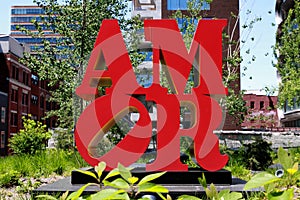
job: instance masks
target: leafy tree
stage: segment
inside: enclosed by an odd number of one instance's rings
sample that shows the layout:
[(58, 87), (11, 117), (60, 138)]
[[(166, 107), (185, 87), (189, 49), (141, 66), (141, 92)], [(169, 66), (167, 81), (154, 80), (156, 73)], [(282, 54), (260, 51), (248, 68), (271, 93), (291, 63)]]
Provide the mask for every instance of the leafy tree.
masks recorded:
[[(240, 50), (241, 46), (239, 40), (240, 38), (235, 38), (235, 32), (239, 26), (240, 15), (232, 12), (231, 17), (228, 21), (229, 27), (223, 33), (223, 44), (226, 55), (223, 59), (223, 81), (224, 85), (228, 88), (229, 95), (219, 101), (221, 105), (234, 119), (234, 123), (238, 125), (244, 121), (244, 117), (247, 112), (247, 108), (243, 99), (243, 91), (239, 91), (238, 85), (236, 85), (236, 81), (239, 81), (240, 71), (240, 64), (242, 61), (240, 54)], [(188, 49), (190, 45), (194, 34), (196, 29), (197, 21), (205, 17), (207, 13), (201, 9), (204, 3), (204, 2), (211, 3), (213, 0), (188, 0), (188, 5), (187, 14), (179, 10), (172, 16), (172, 18), (179, 19), (184, 19), (184, 22), (182, 26), (183, 38)], [(251, 31), (255, 23), (261, 21), (261, 18), (257, 17), (250, 20), (245, 24), (242, 27)], [(187, 89), (188, 92), (193, 86), (193, 82), (189, 82)], [(243, 44), (246, 39), (245, 37), (242, 41)], [(199, 15), (200, 12), (203, 15)], [(250, 14), (251, 12), (247, 13)]]
[[(19, 29), (26, 32), (33, 37), (43, 38), (43, 48), (36, 48), (33, 54), (29, 54), (25, 55), (24, 63), (39, 75), (40, 79), (45, 80), (49, 80), (49, 86), (54, 88), (51, 92), (52, 96), (49, 100), (55, 102), (59, 105), (59, 109), (48, 112), (46, 117), (57, 116), (60, 128), (72, 128), (74, 125), (74, 112), (73, 108), (74, 103), (72, 97), (74, 89), (77, 85), (76, 78), (82, 76), (84, 70), (84, 66), (92, 49), (100, 26), (103, 19), (118, 19), (122, 28), (131, 30), (133, 26), (128, 25), (129, 23), (125, 18), (126, 11), (125, 10), (127, 1), (115, 0), (104, 0), (100, 1), (96, 0), (33, 0), (37, 5), (44, 9), (45, 13), (41, 18), (41, 21), (33, 20), (32, 23), (36, 26), (38, 33), (31, 32), (20, 26)], [(44, 30), (51, 31), (57, 35), (55, 45), (44, 38)], [(84, 104), (80, 99), (78, 105), (79, 113), (83, 110)]]
[[(297, 0), (295, 3), (294, 8), (289, 10), (288, 16), (281, 26), (281, 31), (277, 38), (277, 40), (275, 48), (275, 52), (279, 54), (278, 61), (276, 65), (275, 65), (281, 78), (281, 82), (279, 88), (279, 102), (282, 107), (288, 100), (289, 105), (293, 105), (294, 97), (299, 103), (300, 99), (295, 97), (300, 96), (300, 60), (300, 26), (299, 28), (300, 20), (300, 2)], [(274, 56), (278, 56), (276, 53)]]
[(24, 129), (22, 129), (15, 135), (9, 140), (9, 146), (13, 151), (16, 154), (34, 154), (37, 152), (46, 148), (46, 144), (47, 140), (51, 138), (51, 133), (46, 130), (46, 125), (42, 125), (42, 123), (30, 119), (30, 114), (27, 118), (23, 116), (23, 118), (22, 116)]
[(56, 148), (65, 150), (69, 150), (73, 149), (73, 132), (72, 134), (71, 130), (65, 129), (55, 129), (53, 134), (56, 141), (55, 146)]

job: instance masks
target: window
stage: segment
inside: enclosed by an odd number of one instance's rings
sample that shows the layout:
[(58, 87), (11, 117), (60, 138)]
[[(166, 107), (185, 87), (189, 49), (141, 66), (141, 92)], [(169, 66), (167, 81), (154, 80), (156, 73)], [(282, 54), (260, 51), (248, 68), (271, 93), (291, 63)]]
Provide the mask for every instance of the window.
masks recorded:
[[(17, 27), (20, 26), (18, 27), (23, 27), (29, 30), (37, 30), (35, 25), (31, 25), (25, 24), (25, 25), (11, 25), (11, 31), (13, 31), (17, 30)], [(45, 25), (40, 25), (39, 27), (43, 28), (42, 29), (42, 30), (46, 30), (53, 29), (53, 26), (48, 27)]]
[(250, 108), (253, 109), (254, 109), (255, 105), (255, 103), (256, 102), (252, 101), (250, 103)]
[(27, 74), (24, 70), (23, 73), (23, 83), (26, 85), (28, 85), (28, 72)]
[(19, 68), (15, 66), (12, 66), (12, 78), (16, 79), (14, 80), (19, 80)]
[(12, 15), (18, 14), (19, 15), (33, 14), (36, 15), (45, 14), (44, 10), (40, 8), (19, 8), (17, 9), (12, 9), (11, 12)]
[(137, 10), (156, 10), (156, 5), (154, 0), (134, 0), (134, 9)]
[(1, 131), (0, 142), (0, 146), (1, 148), (5, 148), (5, 131)]
[(18, 118), (17, 113), (13, 113), (12, 111), (11, 116), (11, 125), (13, 126), (17, 126), (18, 124)]
[(46, 102), (46, 110), (50, 111), (51, 109), (51, 101), (50, 103), (48, 99)]
[(18, 90), (12, 89), (11, 94), (11, 101), (16, 102), (18, 101)]
[(274, 110), (275, 108), (273, 101), (270, 99), (269, 104), (270, 109)]
[(14, 23), (27, 22), (31, 22), (32, 20), (36, 20), (37, 22), (41, 22), (42, 20), (42, 18), (40, 17), (11, 17), (11, 22)]
[(45, 99), (42, 95), (40, 98), (40, 108), (44, 108), (44, 101)]
[(44, 40), (45, 42), (45, 40), (50, 42), (51, 44), (56, 43), (57, 43), (57, 40), (59, 39), (55, 38), (49, 38), (51, 37), (47, 38), (29, 38), (23, 37), (25, 38), (18, 38), (17, 40), (21, 43), (31, 43), (29, 44), (43, 43)]
[(45, 81), (43, 79), (41, 82), (41, 88), (44, 88), (45, 90)]
[(31, 77), (32, 84), (37, 85), (38, 85), (39, 78), (38, 77), (38, 76), (32, 74)]
[(24, 105), (28, 105), (28, 94), (22, 93), (22, 104)]
[[(187, 5), (188, 0), (168, 0), (167, 3), (167, 9), (170, 10), (187, 10), (188, 4)], [(205, 1), (202, 2), (201, 10), (210, 10), (210, 4)], [(196, 3), (200, 3), (202, 1), (198, 0), (196, 2)]]
[(35, 105), (39, 104), (38, 103), (38, 97), (34, 95), (31, 95), (31, 103)]
[(35, 115), (32, 115), (32, 120), (33, 120), (37, 121), (38, 119), (39, 118)]
[(264, 101), (260, 101), (260, 110), (264, 109)]
[(1, 123), (5, 123), (6, 112), (6, 108), (5, 107), (1, 107)]

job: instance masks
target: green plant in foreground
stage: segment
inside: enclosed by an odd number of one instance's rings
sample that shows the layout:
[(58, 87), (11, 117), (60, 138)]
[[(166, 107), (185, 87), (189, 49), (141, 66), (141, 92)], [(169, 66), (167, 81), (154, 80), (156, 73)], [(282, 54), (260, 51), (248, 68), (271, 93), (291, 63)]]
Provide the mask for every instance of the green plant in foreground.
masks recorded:
[[(136, 199), (140, 193), (155, 193), (163, 199), (166, 200), (171, 198), (169, 196), (165, 197), (163, 194), (168, 193), (168, 189), (160, 185), (149, 182), (158, 178), (166, 173), (164, 172), (156, 173), (146, 176), (140, 180), (136, 177), (132, 176), (130, 169), (124, 167), (123, 165), (119, 164), (118, 168), (114, 169), (107, 174), (103, 179), (102, 174), (107, 165), (103, 162), (100, 162), (95, 168), (96, 174), (92, 172), (79, 170), (78, 171), (82, 173), (90, 176), (96, 179), (98, 183), (89, 183), (81, 187), (79, 190), (72, 193), (67, 197), (68, 193), (65, 193), (60, 199), (66, 200), (87, 199), (91, 200), (95, 199), (99, 200), (112, 199), (125, 199), (123, 200)], [(82, 194), (87, 187), (92, 185), (99, 186), (99, 192), (91, 195), (86, 198), (82, 197)], [(51, 199), (58, 199), (48, 195), (40, 195), (36, 198)], [(117, 178), (115, 180), (109, 181), (113, 177)], [(119, 175), (121, 177), (115, 177)]]
[[(241, 193), (235, 192), (230, 192), (230, 190), (223, 190), (219, 192), (218, 193), (217, 189), (214, 184), (210, 184), (210, 185), (208, 188), (205, 176), (203, 173), (202, 178), (198, 178), (200, 184), (204, 187), (207, 199), (212, 200), (243, 200), (243, 196)], [(188, 195), (183, 195), (179, 197), (178, 200), (201, 200), (200, 198)]]
[(266, 172), (262, 172), (257, 174), (253, 176), (249, 182), (245, 185), (244, 190), (248, 190), (260, 187), (264, 187), (265, 191), (264, 193), (266, 198), (272, 200), (290, 200), (294, 198), (294, 190), (300, 182), (300, 174), (298, 168), (298, 162), (293, 162), (293, 158), (287, 154), (289, 153), (282, 148), (278, 148), (278, 159), (283, 168), (282, 173), (276, 176), (270, 173)]

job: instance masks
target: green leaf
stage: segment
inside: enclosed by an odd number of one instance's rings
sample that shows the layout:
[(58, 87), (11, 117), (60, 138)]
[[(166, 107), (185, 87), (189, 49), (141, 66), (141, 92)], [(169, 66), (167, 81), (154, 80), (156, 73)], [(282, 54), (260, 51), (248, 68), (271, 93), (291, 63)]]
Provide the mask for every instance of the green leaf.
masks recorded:
[(93, 183), (89, 183), (83, 186), (78, 190), (70, 194), (68, 198), (66, 199), (69, 200), (75, 200), (79, 198), (85, 189), (89, 186), (94, 185), (98, 186), (98, 184)]
[(129, 170), (126, 168), (120, 163), (119, 162), (118, 167), (119, 171), (121, 176), (126, 180), (127, 180), (131, 177), (132, 177), (130, 170)]
[(139, 180), (137, 177), (130, 177), (128, 180), (129, 183), (133, 185), (134, 184)]
[(218, 196), (221, 197), (230, 193), (230, 190), (229, 189), (225, 189), (225, 190), (220, 191)]
[(67, 191), (64, 193), (63, 194), (60, 198), (62, 200), (66, 200), (68, 196), (69, 192), (70, 191)]
[(52, 200), (58, 200), (58, 199), (52, 196), (48, 195), (40, 195), (36, 196), (37, 199), (41, 199)]
[(183, 195), (179, 196), (177, 200), (202, 200), (200, 198), (188, 195)]
[(103, 179), (106, 180), (107, 180), (107, 179), (115, 176), (120, 175), (119, 169), (116, 168), (112, 170), (106, 175), (107, 176)]
[(210, 199), (214, 198), (213, 197), (212, 191), (208, 188), (205, 188), (205, 192), (207, 197)]
[(213, 198), (216, 199), (218, 198), (218, 192), (214, 184), (212, 183), (211, 183), (209, 188), (210, 189), (206, 188), (207, 196), (213, 199)]
[(205, 188), (207, 188), (207, 184), (206, 179), (204, 173), (202, 173), (202, 178), (199, 177), (198, 180), (201, 185)]
[(104, 162), (100, 162), (96, 167), (95, 165), (95, 170), (97, 174), (99, 179), (100, 179), (101, 176), (106, 167), (106, 163)]
[(81, 170), (76, 169), (76, 171), (80, 172), (81, 173), (85, 174), (94, 178), (98, 181), (99, 181), (97, 177), (94, 173), (89, 171)]
[(243, 198), (243, 197), (242, 193), (234, 192), (230, 192), (226, 193), (222, 195), (219, 194), (219, 195), (220, 200), (222, 196), (224, 200), (238, 200)]
[(157, 193), (159, 197), (163, 200), (172, 200), (170, 196), (170, 195), (167, 194), (167, 198), (162, 195), (162, 194), (158, 192), (159, 193)]
[(104, 189), (99, 192), (98, 192), (95, 194), (91, 195), (92, 199), (96, 199), (95, 200), (99, 199), (103, 200), (110, 199), (122, 199), (127, 200), (127, 199), (129, 200), (128, 194), (123, 190), (119, 190), (108, 188), (110, 189)]
[(167, 172), (158, 172), (160, 173), (156, 173), (148, 175), (141, 179), (141, 180), (138, 184), (138, 186), (143, 184), (147, 182), (149, 182), (160, 177), (166, 173)]
[(253, 176), (246, 184), (244, 188), (244, 190), (249, 190), (255, 188), (261, 187), (263, 186), (277, 181), (281, 179), (267, 172), (262, 172)]
[(281, 146), (278, 150), (278, 158), (280, 163), (283, 167), (286, 170), (293, 167), (293, 162), (291, 157), (289, 156), (287, 151), (285, 151)]
[(268, 199), (271, 200), (292, 200), (294, 196), (294, 191), (293, 189), (289, 189), (285, 191), (277, 192), (269, 193), (268, 195)]
[(144, 183), (140, 185), (139, 185), (138, 190), (139, 194), (141, 192), (147, 192), (162, 193), (167, 193), (169, 192), (168, 189), (163, 186), (152, 183), (147, 182), (145, 183)]
[(121, 178), (118, 178), (116, 179), (111, 182), (107, 181), (103, 181), (103, 182), (105, 186), (109, 186), (120, 189), (129, 189), (130, 187), (130, 186), (125, 180)]

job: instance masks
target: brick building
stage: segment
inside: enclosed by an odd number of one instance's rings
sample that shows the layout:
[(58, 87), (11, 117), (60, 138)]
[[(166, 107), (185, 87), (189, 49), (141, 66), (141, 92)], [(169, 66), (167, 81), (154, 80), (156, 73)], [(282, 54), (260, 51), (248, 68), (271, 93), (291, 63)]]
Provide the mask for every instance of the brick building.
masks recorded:
[(47, 84), (43, 81), (39, 81), (37, 76), (32, 73), (30, 69), (20, 63), (19, 59), (23, 57), (23, 53), (30, 51), (27, 46), (20, 43), (15, 39), (9, 36), (3, 35), (0, 38), (0, 92), (1, 120), (0, 124), (1, 142), (0, 140), (1, 148), (1, 155), (5, 155), (8, 151), (7, 147), (8, 139), (19, 131), (22, 127), (22, 116), (27, 116), (28, 114), (32, 114), (32, 118), (48, 125), (48, 128), (52, 128), (55, 123), (54, 118), (47, 121), (43, 119), (47, 110), (51, 110), (54, 106), (47, 107), (47, 97), (49, 96), (49, 92), (45, 86)]
[(242, 124), (242, 128), (245, 129), (262, 129), (280, 127), (280, 123), (278, 115), (277, 104), (278, 99), (277, 96), (268, 96), (264, 94), (261, 92), (249, 92), (244, 95), (244, 100), (246, 103), (247, 108), (248, 106), (248, 113), (243, 123)]
[(8, 127), (7, 116), (8, 98), (7, 93), (1, 92), (0, 93), (0, 113), (1, 111), (0, 120), (0, 156), (3, 155), (5, 155), (5, 153), (7, 150), (7, 129)]

